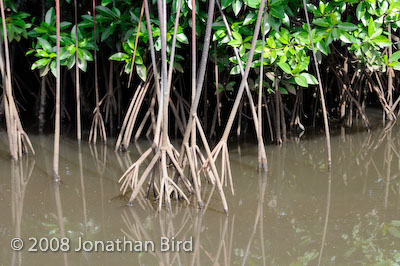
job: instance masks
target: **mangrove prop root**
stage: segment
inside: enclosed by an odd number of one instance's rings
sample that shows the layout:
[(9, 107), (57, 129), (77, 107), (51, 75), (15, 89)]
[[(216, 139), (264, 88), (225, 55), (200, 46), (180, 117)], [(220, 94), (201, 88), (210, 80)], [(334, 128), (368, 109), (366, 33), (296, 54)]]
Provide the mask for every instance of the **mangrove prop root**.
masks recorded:
[(4, 39), (4, 48), (5, 64), (4, 66), (3, 52), (1, 48), (0, 53), (1, 51), (0, 60), (0, 64), (1, 72), (3, 80), (3, 97), (6, 120), (7, 131), (8, 135), (11, 156), (15, 161), (22, 157), (22, 154), (28, 152), (29, 148), (33, 154), (35, 153), (29, 138), (25, 132), (22, 126), (16, 106), (14, 98), (11, 80), (11, 76), (10, 57), (7, 34), (3, 0), (0, 0), (2, 21), (2, 27)]
[(304, 11), (305, 13), (308, 28), (309, 36), (312, 48), (312, 52), (318, 81), (320, 95), (323, 114), (324, 123), (326, 138), (327, 145), (328, 159), (328, 166), (330, 170), (331, 168), (331, 164), (332, 160), (331, 149), (330, 132), (328, 118), (324, 93), (322, 85), (322, 81), (320, 76), (319, 65), (316, 56), (313, 40), (312, 36), (310, 23), (308, 15), (307, 8), (306, 0), (303, 0)]
[(96, 143), (97, 139), (97, 131), (101, 132), (100, 133), (100, 136), (103, 142), (107, 142), (106, 132), (104, 123), (100, 110), (99, 90), (98, 85), (98, 72), (97, 68), (98, 64), (97, 58), (97, 54), (96, 27), (96, 21), (95, 16), (96, 18), (95, 7), (95, 0), (93, 0), (93, 19), (94, 41), (94, 62), (95, 88), (96, 106), (94, 110), (94, 115), (91, 127), (89, 138), (89, 142), (92, 143)]

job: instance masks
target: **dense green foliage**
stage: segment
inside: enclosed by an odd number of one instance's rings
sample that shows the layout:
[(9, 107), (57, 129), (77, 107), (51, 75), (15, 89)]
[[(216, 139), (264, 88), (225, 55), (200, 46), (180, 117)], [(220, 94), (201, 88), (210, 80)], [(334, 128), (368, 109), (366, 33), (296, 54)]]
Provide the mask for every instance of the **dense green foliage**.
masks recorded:
[[(400, 69), (399, 33), (400, 21), (400, 0), (347, 0), (345, 1), (311, 1), (306, 5), (312, 19), (312, 34), (319, 62), (328, 75), (340, 78), (337, 85), (339, 89), (344, 83), (348, 88), (353, 85), (351, 76), (355, 73), (365, 73), (359, 80), (365, 80), (373, 86), (349, 92), (365, 108), (364, 102), (370, 92), (376, 92), (380, 101), (388, 116), (391, 108), (397, 108), (393, 103), (395, 92), (388, 97), (387, 84), (379, 79), (394, 69), (397, 76)], [(271, 0), (267, 2), (266, 15), (266, 28), (262, 30), (266, 40), (264, 47), (259, 36), (249, 81), (250, 86), (255, 92), (258, 87), (259, 71), (262, 52), (264, 57), (263, 61), (266, 78), (263, 83), (266, 95), (275, 93), (274, 80), (279, 78), (279, 90), (281, 94), (297, 94), (298, 91), (318, 83), (314, 74), (314, 68), (310, 62), (311, 48), (302, 2), (297, 0)], [(141, 26), (138, 31), (142, 1), (110, 0), (101, 0), (96, 8), (98, 50), (103, 58), (120, 62), (115, 72), (129, 74), (133, 68), (137, 78), (146, 81), (150, 62), (148, 35), (145, 18), (141, 22)], [(210, 78), (209, 82), (216, 87), (215, 93), (235, 91), (240, 73), (237, 59), (233, 54), (231, 47), (237, 47), (244, 67), (247, 59), (260, 0), (221, 0), (220, 4), (231, 28), (234, 39), (230, 39), (220, 13), (216, 7), (212, 41), (209, 59), (209, 70), (213, 69), (210, 64), (218, 63), (219, 75), (218, 85)], [(30, 7), (29, 3), (21, 4), (21, 13), (14, 1), (10, 0), (5, 3), (11, 9), (7, 19), (9, 40), (14, 42), (26, 38), (31, 41), (32, 47), (26, 50), (26, 54), (33, 56), (31, 70), (39, 69), (41, 77), (51, 73), (55, 74), (55, 21), (52, 1), (46, 1), (46, 12), (43, 20), (27, 13)], [(64, 1), (61, 28), (61, 64), (70, 69), (76, 64), (74, 53), (78, 48), (80, 70), (86, 71), (88, 63), (93, 61), (93, 18), (90, 11), (90, 3), (79, 3), (79, 15), (78, 27), (74, 26), (73, 1)], [(176, 72), (189, 75), (189, 43), (191, 28), (191, 1), (183, 0), (181, 10), (177, 38), (177, 48), (174, 64)], [(202, 40), (207, 15), (206, 10), (207, 4), (205, 0), (196, 1), (197, 25), (197, 39)], [(167, 42), (171, 45), (178, 0), (169, 0), (168, 8)], [(151, 2), (152, 33), (157, 51), (161, 49), (160, 31), (155, 1)], [(330, 109), (335, 111), (341, 103), (351, 101), (340, 93), (335, 93), (332, 84), (323, 84), (331, 91)], [(79, 48), (75, 47), (75, 32), (78, 28)], [(136, 34), (139, 34), (137, 47), (135, 47)], [(344, 63), (351, 65), (343, 71)], [(291, 100), (284, 99), (286, 104), (290, 104)], [(394, 88), (398, 81), (394, 80)], [(380, 84), (380, 91), (376, 84)]]

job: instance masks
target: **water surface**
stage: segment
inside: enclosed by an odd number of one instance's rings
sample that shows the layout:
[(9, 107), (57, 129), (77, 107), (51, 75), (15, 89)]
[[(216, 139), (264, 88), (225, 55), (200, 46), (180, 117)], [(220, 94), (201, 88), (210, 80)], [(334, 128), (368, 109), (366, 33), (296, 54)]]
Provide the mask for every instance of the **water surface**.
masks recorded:
[[(60, 174), (63, 182), (56, 186), (51, 180), (53, 136), (30, 136), (37, 153), (13, 164), (8, 155), (7, 138), (4, 132), (0, 133), (0, 244), (0, 265), (229, 265), (398, 265), (400, 261), (400, 130), (396, 126), (391, 129), (376, 129), (369, 133), (365, 132), (337, 135), (332, 138), (333, 156), (332, 174), (327, 172), (325, 140), (322, 136), (301, 139), (293, 138), (281, 147), (267, 145), (269, 168), (268, 176), (257, 174), (257, 146), (251, 143), (231, 144), (229, 148), (235, 191), (235, 196), (225, 189), (230, 210), (228, 216), (223, 213), (219, 196), (210, 185), (203, 185), (204, 200), (208, 205), (205, 211), (198, 210), (195, 204), (173, 203), (172, 215), (164, 210), (158, 214), (156, 204), (141, 197), (132, 207), (126, 206), (126, 200), (119, 197), (118, 179), (149, 145), (146, 140), (131, 146), (128, 153), (116, 155), (112, 146), (82, 144), (80, 149), (75, 140), (65, 138), (61, 140)], [(157, 243), (162, 236), (183, 240), (193, 238), (194, 252), (160, 252), (159, 247), (153, 252), (45, 252), (28, 252), (29, 237), (68, 237), (76, 246), (78, 237), (90, 240), (113, 240), (125, 237), (135, 240), (152, 240)], [(26, 242), (22, 252), (11, 252), (10, 239), (20, 236)]]

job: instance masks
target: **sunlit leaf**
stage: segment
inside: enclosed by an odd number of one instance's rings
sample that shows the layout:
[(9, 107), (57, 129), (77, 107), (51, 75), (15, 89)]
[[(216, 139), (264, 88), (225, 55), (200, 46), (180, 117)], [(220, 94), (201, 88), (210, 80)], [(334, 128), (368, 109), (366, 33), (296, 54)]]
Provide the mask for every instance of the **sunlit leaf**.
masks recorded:
[(371, 16), (369, 21), (368, 28), (368, 36), (371, 37), (375, 31), (375, 25), (374, 21), (372, 17)]
[(49, 53), (52, 52), (52, 47), (50, 43), (46, 40), (39, 37), (38, 39), (37, 37), (38, 41), (38, 42), (43, 49), (44, 50)]
[(308, 73), (301, 73), (300, 76), (302, 76), (306, 78), (308, 84), (314, 85), (318, 84), (318, 82), (316, 78), (312, 75)]
[(292, 74), (291, 67), (289, 66), (290, 65), (284, 62), (279, 62), (278, 65), (284, 72), (288, 74)]
[(109, 57), (111, 58), (108, 59), (112, 60), (117, 61), (123, 61), (130, 58), (129, 57), (127, 54), (120, 52), (118, 53), (116, 53)]
[(373, 40), (378, 46), (383, 47), (387, 47), (391, 45), (392, 44), (389, 39), (385, 36), (383, 35), (381, 35), (373, 39)]
[(39, 68), (39, 69), (43, 67), (49, 63), (50, 59), (48, 58), (43, 58), (41, 59), (40, 59), (34, 62), (31, 67), (32, 70)]
[(390, 56), (389, 61), (390, 62), (398, 61), (400, 58), (400, 50), (394, 53)]
[(239, 13), (242, 7), (242, 5), (243, 5), (241, 0), (234, 0), (233, 5), (232, 3), (232, 8), (234, 12), (234, 13), (236, 17)]
[(222, 9), (224, 9), (228, 7), (232, 4), (233, 0), (223, 0), (221, 1)]
[(135, 65), (136, 67), (136, 71), (138, 75), (142, 80), (143, 81), (145, 82), (147, 78), (147, 69), (145, 65), (141, 64), (137, 64)]
[(338, 28), (343, 30), (346, 31), (353, 31), (359, 28), (355, 25), (351, 23), (347, 22), (342, 22), (344, 23), (338, 24)]
[(230, 72), (231, 75), (236, 75), (240, 73), (240, 69), (239, 66), (236, 66), (232, 68)]
[(296, 76), (295, 79), (296, 84), (297, 84), (302, 87), (308, 87), (307, 79), (303, 76)]
[(182, 43), (187, 44), (189, 43), (187, 36), (183, 33), (180, 33), (179, 35), (178, 33), (176, 37), (178, 41)]

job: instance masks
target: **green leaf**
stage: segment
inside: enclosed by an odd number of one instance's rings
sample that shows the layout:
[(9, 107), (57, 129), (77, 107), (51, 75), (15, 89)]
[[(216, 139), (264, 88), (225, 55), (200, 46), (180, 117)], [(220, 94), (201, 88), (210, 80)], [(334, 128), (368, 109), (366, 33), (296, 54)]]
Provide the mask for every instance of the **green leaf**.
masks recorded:
[(147, 69), (145, 65), (141, 64), (136, 64), (136, 71), (139, 77), (145, 82), (147, 78)]
[(178, 62), (174, 61), (174, 68), (178, 71), (182, 73), (184, 73), (184, 71), (182, 65)]
[(398, 61), (400, 58), (400, 50), (394, 53), (390, 56), (389, 61), (390, 62)]
[(32, 64), (31, 69), (33, 70), (38, 68), (39, 69), (43, 67), (49, 63), (50, 62), (50, 58), (44, 58), (40, 59), (36, 61)]
[(189, 43), (187, 36), (183, 33), (180, 33), (179, 35), (178, 33), (176, 37), (178, 41), (182, 43), (187, 44)]
[(96, 6), (96, 11), (100, 12), (98, 13), (106, 17), (111, 17), (111, 18), (115, 17), (115, 14), (108, 8), (104, 6)]
[(236, 17), (239, 13), (241, 9), (243, 4), (241, 0), (234, 0), (234, 4), (233, 2), (232, 8), (234, 12), (234, 13)]
[(118, 8), (114, 7), (112, 7), (112, 11), (114, 15), (114, 16), (119, 17), (121, 16), (121, 12)]
[(112, 35), (115, 29), (115, 26), (110, 26), (112, 27), (107, 27), (103, 33), (102, 32), (101, 38), (101, 42), (102, 42), (107, 39), (110, 35)]
[(368, 28), (368, 36), (371, 37), (375, 31), (375, 24), (372, 17), (371, 16), (369, 21)]
[(328, 19), (324, 18), (317, 18), (312, 21), (312, 23), (318, 26), (326, 28), (331, 27), (331, 24)]
[(114, 1), (112, 0), (102, 0), (101, 3), (102, 6), (106, 6)]
[(27, 55), (29, 55), (35, 52), (35, 50), (31, 49), (27, 51), (26, 54)]
[(46, 40), (42, 38), (38, 37), (37, 40), (38, 38), (38, 42), (43, 49), (44, 50), (49, 53), (53, 52), (52, 51), (52, 47), (50, 43)]
[(278, 89), (280, 93), (284, 94), (285, 95), (289, 94), (288, 93), (288, 92), (285, 88), (279, 87)]
[(6, 5), (10, 7), (10, 8), (13, 12), (17, 12), (17, 7), (14, 1), (8, 0), (10, 1), (6, 1)]
[(341, 37), (340, 35), (340, 40), (344, 42), (345, 43), (347, 43), (352, 44), (357, 43), (357, 39), (352, 35), (351, 35), (346, 32), (342, 32)]
[(284, 17), (284, 10), (280, 7), (271, 7), (270, 12), (270, 14), (274, 17), (279, 19), (283, 19)]
[(136, 53), (135, 60), (135, 64), (143, 65), (141, 64), (143, 64), (143, 60), (139, 53), (137, 51)]
[(260, 3), (260, 0), (244, 0), (245, 4), (250, 7), (255, 9), (259, 7)]
[(242, 43), (239, 41), (235, 39), (231, 41), (228, 43), (228, 44), (233, 47), (239, 47)]
[(319, 9), (322, 14), (324, 14), (325, 10), (325, 5), (321, 0), (319, 3)]
[(228, 7), (232, 4), (233, 0), (223, 0), (221, 1), (222, 9), (224, 9)]
[(286, 73), (288, 74), (292, 74), (291, 69), (289, 65), (290, 64), (288, 64), (284, 62), (280, 62), (278, 63), (277, 63), (280, 68)]
[(256, 19), (256, 13), (250, 12), (245, 18), (243, 22), (243, 26), (248, 25), (255, 21)]
[(124, 72), (128, 74), (130, 74), (131, 70), (132, 61), (130, 61), (125, 65), (124, 70)]
[(270, 36), (267, 40), (267, 45), (271, 48), (276, 48), (276, 44), (272, 36)]
[(226, 83), (225, 90), (232, 91), (233, 91), (233, 88), (236, 83), (235, 81), (233, 81), (229, 82), (227, 85)]
[(63, 30), (69, 27), (72, 23), (70, 22), (61, 22), (60, 25), (60, 30)]
[(75, 65), (75, 56), (71, 56), (68, 60), (67, 64), (67, 68), (70, 69)]
[(271, 8), (272, 7), (276, 6), (280, 6), (283, 2), (283, 0), (271, 0), (270, 3)]
[(57, 77), (56, 61), (57, 60), (54, 60), (50, 63), (50, 68), (51, 72), (55, 78), (56, 77)]
[(83, 60), (84, 59), (88, 61), (93, 61), (93, 57), (92, 55), (88, 50), (84, 49), (78, 49), (82, 52), (83, 56)]
[(394, 62), (396, 63), (393, 67), (394, 70), (396, 70), (400, 71), (400, 62)]
[(224, 37), (225, 35), (226, 37), (226, 33), (225, 30), (221, 29), (220, 29), (216, 31), (215, 30), (213, 37), (213, 41), (219, 40), (220, 39)]
[(45, 17), (45, 21), (47, 25), (51, 25), (52, 23), (53, 21), (54, 23), (55, 12), (53, 7), (51, 7), (46, 13)]
[(109, 57), (111, 58), (108, 59), (112, 60), (117, 61), (123, 61), (130, 58), (129, 57), (127, 54), (120, 52), (118, 53), (116, 53)]
[(45, 51), (41, 49), (37, 49), (36, 52), (35, 56), (38, 57), (49, 57), (49, 54)]
[(365, 4), (362, 0), (357, 6), (356, 11), (356, 15), (358, 20), (361, 20), (362, 17), (364, 17), (366, 11), (365, 8)]
[(40, 77), (46, 76), (48, 73), (50, 69), (50, 67), (48, 63), (45, 67), (40, 68), (39, 73), (40, 71)]
[(78, 59), (78, 65), (79, 69), (80, 69), (84, 72), (86, 72), (87, 66), (87, 61), (84, 59)]
[(301, 73), (300, 76), (305, 77), (307, 81), (308, 84), (314, 85), (318, 84), (318, 82), (316, 78), (312, 75), (308, 73)]
[(64, 60), (70, 56), (71, 56), (71, 53), (64, 47), (63, 46), (60, 50), (60, 59), (61, 61)]
[(375, 29), (374, 33), (369, 37), (372, 39), (373, 39), (382, 34), (383, 30), (382, 28), (377, 28), (378, 29)]
[(382, 48), (385, 47), (391, 46), (391, 43), (387, 37), (383, 35), (381, 35), (373, 39), (373, 40), (376, 44)]
[(321, 41), (316, 44), (317, 49), (323, 53), (324, 55), (328, 55), (328, 50), (327, 50), (328, 48), (325, 42), (323, 41)]
[(230, 75), (236, 75), (240, 73), (240, 69), (239, 66), (236, 66), (232, 68), (230, 72)]
[(243, 40), (241, 34), (237, 32), (232, 32), (232, 34), (233, 38), (241, 43), (243, 42)]
[(295, 79), (296, 84), (297, 84), (302, 87), (308, 87), (307, 79), (303, 76), (296, 76)]
[(359, 28), (355, 25), (351, 23), (347, 22), (342, 22), (344, 23), (338, 24), (338, 28), (345, 31), (353, 31)]

